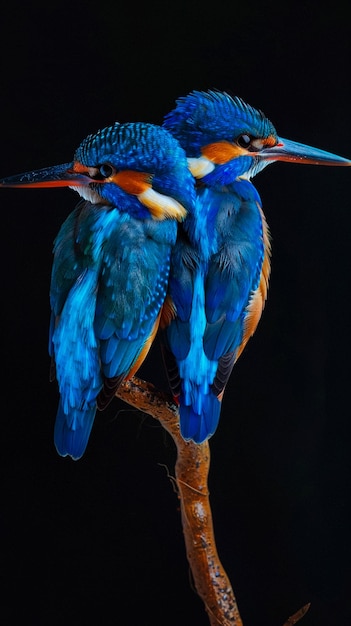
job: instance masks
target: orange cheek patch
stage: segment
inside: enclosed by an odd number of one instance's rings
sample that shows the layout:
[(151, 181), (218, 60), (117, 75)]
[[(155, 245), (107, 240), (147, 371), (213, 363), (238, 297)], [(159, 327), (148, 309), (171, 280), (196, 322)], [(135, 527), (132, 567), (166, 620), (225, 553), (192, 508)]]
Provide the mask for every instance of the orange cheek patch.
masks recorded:
[(82, 164), (77, 161), (75, 161), (73, 165), (73, 171), (79, 173), (86, 173), (88, 168)]
[(83, 175), (87, 177), (87, 185), (89, 181), (88, 179), (89, 177), (93, 180), (90, 181), (93, 182), (95, 177), (99, 174), (99, 172), (98, 168), (92, 166), (88, 166), (84, 165), (77, 161), (75, 161), (73, 165), (73, 172), (79, 174)]
[(134, 195), (138, 195), (144, 192), (151, 187), (151, 175), (147, 173), (129, 170), (125, 170), (118, 172), (109, 178), (106, 182), (114, 182), (125, 191), (130, 194)]
[(264, 147), (273, 147), (277, 145), (277, 139), (272, 134), (265, 139), (264, 140)]
[(247, 151), (239, 146), (226, 141), (222, 141), (206, 145), (202, 149), (202, 155), (212, 162), (219, 165), (224, 164), (233, 159), (243, 155), (247, 154)]

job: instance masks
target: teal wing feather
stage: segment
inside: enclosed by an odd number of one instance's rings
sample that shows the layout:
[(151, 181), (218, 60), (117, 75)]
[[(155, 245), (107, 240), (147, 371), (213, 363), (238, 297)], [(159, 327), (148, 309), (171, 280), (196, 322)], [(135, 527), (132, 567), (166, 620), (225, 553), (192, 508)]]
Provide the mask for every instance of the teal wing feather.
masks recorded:
[(152, 331), (165, 296), (168, 278), (171, 243), (176, 239), (176, 223), (168, 220), (156, 223), (152, 220), (138, 220), (111, 207), (86, 203), (80, 204), (63, 225), (56, 240), (50, 297), (53, 319), (50, 335), (50, 350), (54, 359), (60, 392), (60, 402), (55, 425), (55, 444), (60, 454), (79, 458), (84, 452), (94, 420), (97, 404), (102, 409), (114, 394), (116, 387), (126, 376), (135, 363)]
[(81, 202), (68, 217), (62, 226), (55, 241), (50, 296), (52, 315), (49, 340), (49, 351), (53, 359), (60, 392), (60, 400), (55, 423), (54, 439), (57, 450), (63, 456), (70, 455), (75, 459), (80, 458), (85, 450), (96, 412), (96, 397), (103, 385), (99, 364), (99, 347), (93, 329), (96, 299), (100, 269), (100, 260), (92, 253), (91, 238), (94, 211), (89, 203)]
[(150, 220), (134, 220), (130, 219), (115, 229), (105, 246), (97, 302), (95, 322), (95, 331), (100, 343), (100, 352), (104, 383), (104, 387), (98, 398), (98, 408), (103, 409), (113, 397), (120, 380), (128, 376), (131, 369), (136, 367), (140, 355), (154, 330), (167, 290), (170, 265), (171, 243), (175, 243), (177, 224), (171, 221), (157, 222)]

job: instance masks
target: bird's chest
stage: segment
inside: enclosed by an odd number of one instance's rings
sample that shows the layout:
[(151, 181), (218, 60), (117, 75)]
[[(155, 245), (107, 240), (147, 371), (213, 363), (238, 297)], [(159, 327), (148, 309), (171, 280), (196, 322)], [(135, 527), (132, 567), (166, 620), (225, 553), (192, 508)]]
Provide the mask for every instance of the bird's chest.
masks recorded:
[(87, 205), (82, 211), (76, 224), (75, 240), (76, 252), (77, 257), (90, 259), (92, 263), (99, 263), (102, 259), (106, 263), (119, 263), (127, 265), (136, 265), (143, 260), (151, 265), (159, 262), (159, 256), (174, 242), (176, 235), (176, 224), (169, 222), (157, 222), (151, 219), (139, 220), (116, 209)]

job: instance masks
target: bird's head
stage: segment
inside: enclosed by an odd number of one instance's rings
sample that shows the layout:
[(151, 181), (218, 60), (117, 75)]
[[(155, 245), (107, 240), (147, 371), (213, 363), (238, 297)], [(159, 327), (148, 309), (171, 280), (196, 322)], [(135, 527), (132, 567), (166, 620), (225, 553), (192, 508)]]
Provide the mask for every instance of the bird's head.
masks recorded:
[(331, 165), (351, 165), (351, 161), (324, 151), (279, 137), (274, 126), (266, 116), (237, 97), (232, 97), (225, 92), (213, 91), (204, 92), (194, 91), (184, 97), (178, 99), (174, 110), (166, 115), (163, 126), (175, 136), (187, 153), (190, 170), (196, 178), (209, 183), (229, 184), (239, 177), (251, 178), (269, 164), (275, 161)]
[(76, 151), (72, 162), (38, 170), (6, 178), (0, 181), (1, 187), (69, 187), (74, 189), (85, 199), (95, 204), (109, 204), (142, 219), (152, 216), (156, 221), (168, 218), (180, 221), (192, 210), (195, 194), (193, 177), (189, 171), (185, 153), (175, 138), (165, 129), (155, 125), (146, 123), (129, 123), (121, 124), (117, 123), (87, 137), (80, 145)]

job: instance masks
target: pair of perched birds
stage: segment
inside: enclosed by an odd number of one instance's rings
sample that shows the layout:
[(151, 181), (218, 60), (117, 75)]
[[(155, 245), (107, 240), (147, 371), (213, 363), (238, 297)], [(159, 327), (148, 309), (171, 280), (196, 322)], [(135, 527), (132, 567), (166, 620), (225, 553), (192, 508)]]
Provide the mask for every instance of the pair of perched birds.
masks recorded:
[(78, 460), (85, 451), (97, 408), (102, 409), (110, 402), (122, 381), (133, 376), (144, 360), (159, 329), (171, 390), (179, 405), (181, 434), (186, 439), (201, 443), (213, 434), (217, 428), (223, 394), (234, 364), (257, 327), (266, 300), (270, 267), (270, 238), (259, 195), (250, 180), (255, 174), (274, 161), (336, 165), (351, 165), (350, 161), (327, 152), (280, 138), (271, 122), (263, 114), (238, 98), (219, 91), (193, 92), (177, 101), (175, 109), (166, 116), (162, 127), (147, 123), (117, 123), (86, 138), (76, 151), (72, 162), (4, 179), (0, 183), (4, 187), (72, 187), (83, 199), (62, 225), (55, 242), (50, 297), (52, 311), (50, 347), (60, 394), (54, 437), (58, 453)]

